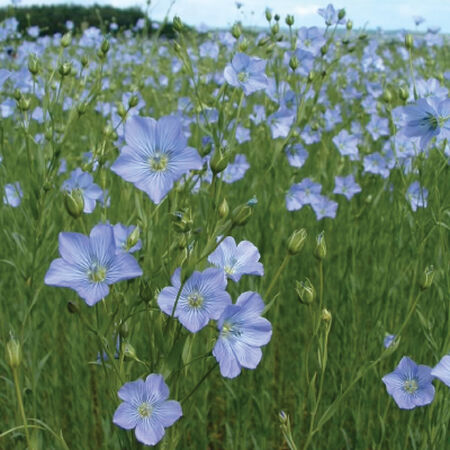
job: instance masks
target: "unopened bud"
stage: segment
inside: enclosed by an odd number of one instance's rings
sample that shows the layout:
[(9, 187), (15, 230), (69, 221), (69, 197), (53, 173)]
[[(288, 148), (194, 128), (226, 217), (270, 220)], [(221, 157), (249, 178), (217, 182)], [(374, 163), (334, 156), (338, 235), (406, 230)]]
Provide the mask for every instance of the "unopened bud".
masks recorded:
[(102, 42), (100, 49), (103, 54), (106, 55), (108, 52), (110, 48), (110, 42), (106, 39), (105, 38)]
[(405, 35), (405, 46), (407, 50), (411, 50), (413, 47), (413, 36), (409, 33)]
[(24, 112), (29, 110), (31, 100), (22, 96), (19, 100), (18, 102), (18, 106), (20, 110)]
[(179, 16), (174, 16), (173, 21), (173, 28), (176, 32), (180, 33), (183, 29), (183, 24)]
[(274, 19), (277, 23), (280, 19), (280, 15), (279, 14), (275, 14), (274, 17)]
[(399, 90), (399, 96), (402, 101), (407, 101), (409, 97), (409, 94), (406, 88), (401, 87)]
[(429, 265), (425, 270), (422, 276), (421, 283), (420, 281), (420, 286), (421, 290), (424, 290), (429, 288), (432, 284), (435, 272), (434, 269), (433, 265)]
[(79, 312), (79, 308), (78, 305), (70, 301), (67, 304), (67, 308), (70, 314), (75, 314)]
[(80, 116), (85, 114), (86, 113), (88, 104), (85, 102), (81, 102), (77, 107), (77, 111)]
[(225, 200), (227, 199), (223, 199), (218, 209), (219, 216), (221, 219), (225, 219), (228, 216), (229, 212), (229, 206), (227, 201)]
[(271, 31), (272, 35), (276, 35), (279, 32), (280, 28), (279, 23), (277, 22), (271, 27)]
[(243, 204), (238, 206), (233, 210), (231, 215), (231, 219), (233, 226), (242, 226), (246, 224), (249, 220), (253, 212), (253, 208), (247, 204)]
[(62, 37), (60, 43), (61, 47), (66, 48), (71, 44), (72, 36), (70, 32), (66, 32)]
[(260, 47), (262, 47), (266, 45), (270, 42), (270, 38), (268, 36), (264, 36), (266, 37), (262, 37), (258, 42), (257, 45)]
[(321, 315), (321, 319), (325, 322), (330, 322), (332, 319), (332, 315), (328, 309), (324, 308), (322, 311)]
[(320, 51), (323, 57), (324, 56), (325, 56), (328, 50), (328, 46), (327, 45), (323, 45), (320, 49)]
[(228, 156), (221, 151), (220, 149), (216, 149), (210, 160), (210, 167), (214, 175), (215, 174), (216, 175), (221, 172), (227, 167), (228, 163)]
[(129, 108), (133, 108), (137, 106), (139, 102), (139, 98), (138, 96), (134, 94), (129, 98), (128, 105)]
[(244, 38), (239, 42), (238, 49), (241, 52), (246, 52), (247, 48), (248, 50), (249, 43), (247, 39), (245, 38)]
[(314, 301), (315, 297), (315, 291), (314, 287), (311, 282), (307, 277), (305, 280), (300, 282), (296, 281), (296, 288), (295, 288), (300, 301), (302, 304), (309, 305)]
[(12, 335), (10, 339), (6, 345), (6, 361), (11, 368), (14, 369), (18, 368), (20, 366), (22, 359), (21, 345)]
[(294, 255), (298, 254), (302, 249), (305, 243), (307, 237), (307, 233), (305, 229), (303, 227), (302, 229), (296, 230), (292, 233), (288, 241), (288, 250), (289, 254)]
[(126, 249), (127, 251), (134, 247), (138, 242), (140, 238), (140, 230), (139, 226), (136, 226), (130, 234), (127, 239), (126, 244)]
[(314, 80), (315, 76), (315, 75), (314, 71), (310, 71), (308, 74), (307, 78), (307, 82), (310, 83)]
[(130, 344), (126, 342), (123, 342), (121, 346), (121, 351), (123, 354), (125, 358), (136, 360), (138, 359), (134, 347)]
[(231, 33), (234, 38), (238, 40), (242, 33), (242, 31), (241, 27), (239, 23), (234, 23), (231, 29)]
[(296, 55), (294, 55), (290, 58), (289, 63), (290, 68), (294, 71), (299, 67), (299, 61)]
[(28, 68), (29, 72), (33, 75), (37, 75), (39, 71), (39, 62), (38, 58), (34, 55), (31, 55), (28, 60)]
[(388, 104), (392, 102), (392, 95), (390, 91), (391, 90), (386, 89), (383, 94), (383, 101)]
[(288, 14), (285, 19), (285, 23), (290, 27), (294, 24), (294, 16)]
[(346, 24), (346, 29), (349, 31), (351, 31), (353, 27), (353, 22), (350, 20), (348, 20)]
[(279, 417), (280, 421), (282, 424), (286, 424), (288, 421), (288, 417), (286, 413), (282, 410), (279, 413)]
[(127, 324), (127, 322), (122, 322), (120, 325), (119, 330), (119, 334), (122, 339), (126, 339), (128, 337), (129, 333), (129, 328)]
[(125, 107), (124, 106), (120, 101), (117, 105), (117, 113), (122, 120), (124, 120), (126, 116), (127, 112)]
[(344, 18), (346, 14), (345, 8), (344, 10), (343, 8), (338, 11), (338, 19), (340, 20), (344, 19)]
[(82, 55), (81, 59), (81, 63), (84, 68), (86, 68), (88, 66), (89, 62), (89, 60), (87, 56), (86, 55)]
[(84, 200), (82, 192), (80, 189), (73, 189), (72, 191), (65, 193), (64, 202), (67, 211), (75, 220), (82, 215), (84, 208)]
[(325, 240), (324, 236), (324, 232), (323, 231), (317, 236), (316, 241), (316, 247), (314, 251), (314, 255), (317, 259), (322, 260), (326, 257), (326, 253), (327, 253)]
[(72, 66), (70, 62), (65, 62), (60, 65), (58, 69), (59, 72), (62, 77), (68, 76), (71, 72), (72, 68)]
[(19, 102), (19, 101), (22, 97), (22, 93), (21, 92), (17, 87), (14, 91), (13, 95), (16, 101)]
[(270, 10), (271, 9), (266, 8), (265, 13), (266, 20), (269, 22), (272, 20), (272, 14)]

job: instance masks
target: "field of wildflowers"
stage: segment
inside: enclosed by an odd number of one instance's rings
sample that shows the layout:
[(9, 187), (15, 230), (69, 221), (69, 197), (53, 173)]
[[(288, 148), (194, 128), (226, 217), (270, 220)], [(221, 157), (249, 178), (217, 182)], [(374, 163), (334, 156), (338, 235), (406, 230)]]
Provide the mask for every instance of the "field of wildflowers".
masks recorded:
[(0, 342), (4, 356), (0, 360), (0, 449), (132, 449), (156, 445), (162, 449), (448, 449), (450, 362), (449, 160), (450, 156), (449, 39), (435, 30), (411, 34), (366, 33), (354, 30), (344, 11), (330, 5), (318, 11), (324, 20), (323, 28), (305, 27), (266, 11), (267, 29), (257, 33), (235, 24), (230, 31), (202, 32), (186, 28), (177, 16), (173, 20), (176, 39), (147, 38), (145, 20), (126, 32), (115, 27), (75, 29), (69, 21), (66, 34), (47, 36), (34, 26), (21, 36), (13, 16), (0, 24)]

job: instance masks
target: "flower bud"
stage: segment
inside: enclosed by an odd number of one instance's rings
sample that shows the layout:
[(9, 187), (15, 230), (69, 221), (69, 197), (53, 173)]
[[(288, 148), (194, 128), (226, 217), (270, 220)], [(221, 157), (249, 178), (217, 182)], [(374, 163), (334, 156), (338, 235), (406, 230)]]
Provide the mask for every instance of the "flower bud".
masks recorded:
[(308, 74), (307, 78), (307, 82), (309, 83), (313, 82), (314, 78), (315, 78), (315, 75), (314, 71), (310, 71)]
[(13, 95), (16, 101), (19, 102), (19, 101), (22, 97), (22, 93), (21, 92), (17, 87), (14, 91)]
[(328, 46), (326, 44), (324, 45), (320, 48), (320, 53), (321, 51), (322, 56), (325, 56), (328, 50)]
[(288, 241), (288, 251), (290, 255), (295, 255), (299, 253), (302, 249), (306, 240), (307, 236), (307, 232), (303, 227), (302, 229), (296, 230), (292, 233)]
[(344, 19), (344, 18), (346, 14), (346, 12), (344, 8), (343, 8), (338, 11), (338, 19), (340, 20)]
[(242, 31), (241, 27), (239, 23), (234, 23), (231, 29), (231, 33), (234, 38), (238, 40), (242, 33)]
[(119, 327), (119, 334), (122, 339), (126, 339), (128, 337), (129, 333), (129, 328), (127, 324), (127, 322), (122, 322)]
[(430, 287), (431, 287), (435, 273), (434, 268), (431, 264), (430, 266), (426, 267), (426, 268), (423, 274), (420, 282), (420, 286), (421, 290), (424, 290)]
[(272, 14), (269, 8), (266, 8), (265, 13), (266, 20), (269, 22), (272, 20)]
[(383, 94), (383, 101), (388, 104), (392, 102), (392, 95), (389, 89), (386, 89)]
[(110, 42), (106, 39), (105, 38), (102, 42), (100, 49), (103, 54), (106, 55), (108, 52), (110, 48)]
[(6, 361), (9, 366), (13, 369), (15, 369), (19, 367), (21, 363), (22, 359), (21, 345), (12, 335), (10, 339), (6, 345)]
[(288, 421), (288, 417), (286, 413), (282, 410), (279, 413), (279, 417), (280, 421), (282, 424), (286, 424)]
[(64, 202), (67, 211), (75, 220), (82, 215), (84, 208), (84, 200), (81, 189), (73, 189), (72, 191), (65, 193)]
[(307, 277), (305, 280), (300, 282), (296, 281), (296, 292), (298, 296), (301, 303), (307, 305), (311, 305), (315, 298), (315, 291), (314, 287), (311, 282)]
[(180, 33), (183, 29), (183, 24), (179, 16), (174, 16), (173, 21), (173, 28), (176, 32)]
[(413, 47), (413, 39), (412, 35), (408, 33), (408, 34), (405, 35), (405, 46), (407, 50), (411, 50)]
[(88, 66), (89, 62), (89, 60), (87, 56), (86, 55), (82, 55), (81, 59), (81, 63), (84, 68), (86, 68)]
[(294, 55), (290, 58), (289, 63), (290, 68), (294, 71), (299, 67), (299, 61), (296, 55)]
[(322, 260), (326, 257), (326, 253), (327, 253), (325, 240), (324, 236), (324, 232), (323, 231), (317, 236), (316, 241), (316, 247), (314, 251), (314, 255), (317, 259)]
[(59, 72), (62, 77), (68, 76), (71, 72), (72, 68), (72, 66), (70, 62), (65, 62), (61, 64), (58, 69)]
[(332, 318), (332, 316), (329, 310), (325, 308), (322, 311), (321, 315), (321, 319), (325, 322), (331, 322)]
[(136, 360), (138, 359), (134, 347), (130, 344), (126, 342), (123, 342), (121, 345), (121, 351), (123, 354), (125, 358)]
[(353, 27), (353, 22), (350, 20), (348, 20), (346, 24), (346, 29), (349, 31), (351, 31)]
[(241, 52), (245, 52), (248, 48), (249, 43), (247, 39), (244, 38), (239, 42), (238, 49)]
[(67, 304), (67, 308), (70, 314), (75, 314), (79, 312), (79, 308), (77, 304), (70, 301)]
[(117, 113), (122, 120), (124, 120), (126, 116), (127, 112), (124, 106), (120, 101), (117, 105)]
[(126, 249), (127, 251), (134, 247), (138, 242), (140, 238), (140, 230), (139, 226), (136, 226), (130, 234), (127, 239), (126, 244)]
[(31, 101), (29, 98), (25, 98), (23, 95), (18, 102), (18, 106), (20, 110), (24, 112), (29, 110)]
[(243, 204), (238, 206), (232, 211), (231, 217), (232, 225), (235, 226), (242, 226), (246, 224), (249, 220), (253, 212), (253, 208), (247, 204)]
[(77, 107), (77, 111), (79, 115), (80, 116), (85, 114), (87, 110), (88, 104), (85, 102), (81, 102)]
[(72, 37), (71, 32), (66, 32), (62, 37), (60, 43), (61, 47), (66, 48), (71, 44)]
[(264, 36), (266, 37), (262, 37), (258, 42), (257, 45), (260, 47), (262, 47), (266, 45), (270, 42), (270, 38), (268, 36)]
[(399, 96), (402, 101), (407, 101), (409, 97), (409, 94), (407, 90), (403, 87), (402, 86), (399, 90)]
[(280, 19), (280, 18), (279, 14), (275, 14), (274, 17), (274, 19), (277, 23)]
[(36, 55), (30, 55), (29, 59), (28, 60), (28, 69), (29, 71), (33, 76), (38, 74), (39, 70), (39, 61)]
[(279, 32), (280, 28), (279, 23), (277, 22), (271, 27), (271, 31), (272, 35), (276, 35)]
[(128, 105), (129, 108), (133, 108), (137, 106), (139, 102), (139, 98), (138, 96), (134, 94), (129, 98)]
[(214, 175), (215, 174), (216, 175), (221, 172), (227, 167), (228, 163), (228, 156), (223, 153), (220, 149), (216, 149), (213, 154), (210, 160), (210, 167)]
[(228, 216), (229, 212), (229, 207), (228, 203), (225, 198), (224, 198), (218, 209), (219, 216), (221, 219), (225, 219)]
[(288, 14), (285, 19), (285, 23), (290, 27), (294, 24), (294, 16)]

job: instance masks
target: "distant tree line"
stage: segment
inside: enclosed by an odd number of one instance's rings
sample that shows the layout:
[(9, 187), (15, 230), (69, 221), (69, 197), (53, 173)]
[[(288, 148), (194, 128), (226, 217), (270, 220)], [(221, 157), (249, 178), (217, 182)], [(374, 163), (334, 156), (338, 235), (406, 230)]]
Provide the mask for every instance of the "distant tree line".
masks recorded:
[[(97, 27), (107, 32), (112, 31), (130, 29), (134, 29), (140, 19), (146, 19), (143, 11), (136, 7), (122, 9), (106, 6), (94, 5), (90, 7), (86, 7), (78, 5), (47, 5), (49, 6), (9, 7), (0, 8), (0, 22), (10, 17), (14, 17), (19, 21), (18, 31), (25, 34), (27, 29), (31, 26), (38, 26), (40, 30), (40, 35), (52, 35), (56, 33), (65, 33), (67, 30), (66, 25), (67, 21), (71, 21), (74, 26), (74, 32), (79, 31), (91, 26)], [(174, 35), (171, 22), (164, 26), (161, 34), (168, 37), (173, 37)], [(156, 27), (149, 22), (148, 27), (148, 33), (156, 32)], [(118, 26), (109, 27), (113, 22)]]

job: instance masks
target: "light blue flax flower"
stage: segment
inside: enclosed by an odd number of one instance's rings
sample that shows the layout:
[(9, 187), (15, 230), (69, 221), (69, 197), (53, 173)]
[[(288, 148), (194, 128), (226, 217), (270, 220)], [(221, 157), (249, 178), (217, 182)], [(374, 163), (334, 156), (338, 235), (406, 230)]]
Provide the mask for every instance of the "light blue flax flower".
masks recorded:
[(91, 231), (89, 237), (79, 233), (63, 232), (59, 233), (59, 250), (61, 257), (53, 260), (44, 278), (45, 284), (52, 286), (72, 288), (82, 297), (90, 307), (108, 295), (110, 285), (117, 282), (138, 277), (143, 273), (134, 257), (127, 253), (116, 253), (116, 247), (114, 239), (113, 226), (105, 224), (98, 224)]
[(218, 328), (220, 332), (218, 339), (213, 350), (213, 355), (219, 363), (222, 376), (229, 378), (234, 378), (240, 374), (242, 367), (250, 369), (255, 369), (259, 363), (262, 357), (262, 352), (260, 347), (265, 345), (270, 341), (272, 333), (272, 328), (270, 322), (261, 316), (264, 306), (264, 302), (258, 293), (249, 291), (241, 294), (238, 298), (235, 304), (227, 306), (218, 320)]
[(423, 406), (432, 402), (435, 394), (435, 390), (432, 381), (431, 368), (424, 365), (417, 365), (414, 361), (407, 357), (403, 357), (395, 370), (391, 373), (384, 376), (381, 380), (385, 383), (388, 394), (392, 396), (394, 400), (401, 409), (412, 409), (418, 406)]
[(449, 387), (450, 387), (450, 353), (449, 355), (445, 355), (440, 361), (431, 371), (431, 375), (436, 378), (437, 378), (444, 383)]
[(157, 444), (164, 436), (166, 428), (174, 424), (182, 415), (182, 409), (179, 402), (172, 400), (167, 400), (169, 393), (169, 389), (164, 380), (162, 375), (156, 374), (152, 374), (147, 377), (145, 381), (141, 379), (131, 382), (126, 383), (119, 389), (118, 394), (119, 398), (123, 401), (116, 410), (113, 417), (113, 423), (118, 426), (127, 430), (135, 429), (135, 435), (138, 441), (146, 445), (152, 446)]
[(182, 124), (178, 118), (170, 116), (163, 117), (157, 121), (147, 117), (133, 116), (127, 122), (125, 128), (125, 136), (126, 144), (117, 160), (111, 165), (111, 170), (146, 193), (154, 203), (158, 204), (162, 201), (172, 188), (174, 183), (184, 174), (193, 169), (202, 169), (202, 161), (196, 150), (187, 146), (187, 140), (182, 131)]

